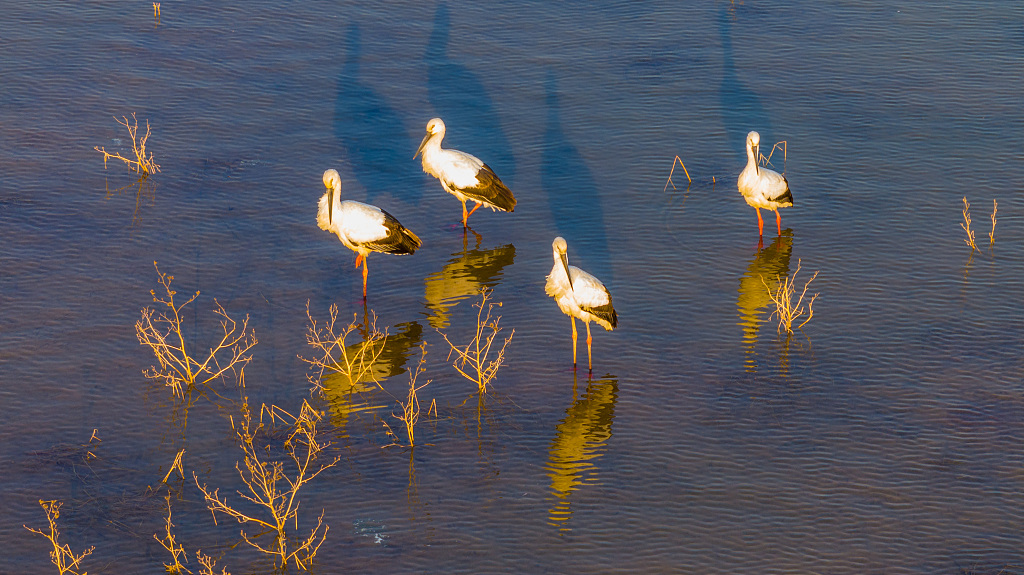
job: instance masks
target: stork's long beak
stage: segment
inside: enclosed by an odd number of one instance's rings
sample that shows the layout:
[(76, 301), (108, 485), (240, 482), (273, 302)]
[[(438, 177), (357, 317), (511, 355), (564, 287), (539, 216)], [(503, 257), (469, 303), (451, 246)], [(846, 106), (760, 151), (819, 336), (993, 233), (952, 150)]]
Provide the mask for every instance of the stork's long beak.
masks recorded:
[(560, 258), (566, 273), (569, 283), (571, 289), (574, 289), (573, 286), (566, 253), (561, 253)]
[(759, 145), (753, 143), (752, 148), (755, 160), (755, 173), (759, 176)]
[(327, 194), (328, 192), (328, 202), (329, 220), (329, 224), (333, 224), (333, 188), (328, 187)]
[(420, 154), (427, 143), (433, 135), (429, 132), (427, 132), (417, 150), (414, 155), (414, 159)]

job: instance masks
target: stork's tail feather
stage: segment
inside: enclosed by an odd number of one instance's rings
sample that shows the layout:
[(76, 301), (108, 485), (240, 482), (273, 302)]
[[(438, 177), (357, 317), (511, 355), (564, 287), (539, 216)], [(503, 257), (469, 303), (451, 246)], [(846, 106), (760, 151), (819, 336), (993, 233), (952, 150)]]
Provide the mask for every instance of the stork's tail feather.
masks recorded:
[(403, 254), (412, 254), (420, 247), (422, 243), (419, 237), (410, 230), (403, 228), (401, 235), (401, 240), (398, 247), (402, 250), (394, 253)]

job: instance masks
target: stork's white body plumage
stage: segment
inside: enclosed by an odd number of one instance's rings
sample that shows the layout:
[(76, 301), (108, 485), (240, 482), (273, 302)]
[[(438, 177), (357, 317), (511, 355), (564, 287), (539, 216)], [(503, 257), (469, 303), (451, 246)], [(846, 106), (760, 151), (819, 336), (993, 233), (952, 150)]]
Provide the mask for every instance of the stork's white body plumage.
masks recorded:
[[(427, 123), (426, 134), (413, 158), (422, 153), (422, 165), (425, 172), (437, 178), (447, 192), (455, 196), (462, 204), (464, 228), (470, 215), (483, 205), (495, 210), (514, 212), (516, 201), (511, 191), (501, 181), (491, 168), (477, 157), (458, 150), (440, 148), (446, 129), (441, 118), (434, 118)], [(467, 212), (465, 205), (466, 200), (472, 201), (477, 204), (472, 211)]]
[(323, 183), (328, 189), (319, 200), (317, 218), (318, 225), (321, 229), (334, 233), (345, 246), (357, 253), (356, 266), (363, 265), (363, 297), (366, 298), (366, 284), (368, 272), (366, 261), (369, 253), (373, 251), (401, 255), (412, 254), (420, 247), (421, 241), (415, 234), (403, 226), (389, 213), (375, 206), (351, 200), (341, 201), (341, 180), (337, 170), (329, 169), (323, 173)]
[(573, 350), (573, 362), (575, 368), (577, 333), (575, 323), (576, 317), (584, 321), (587, 329), (588, 369), (592, 369), (591, 347), (592, 339), (589, 326), (591, 320), (611, 332), (617, 325), (617, 314), (613, 307), (611, 294), (601, 281), (592, 275), (574, 266), (569, 266), (567, 256), (567, 244), (564, 238), (556, 237), (552, 244), (554, 264), (546, 282), (545, 290), (548, 295), (554, 298), (561, 311), (570, 317), (572, 322)]
[(776, 172), (758, 164), (758, 156), (760, 137), (756, 131), (750, 131), (746, 139), (746, 149), (748, 160), (747, 164), (740, 174), (738, 180), (738, 189), (748, 204), (757, 210), (759, 229), (759, 235), (763, 235), (763, 221), (760, 214), (760, 208), (772, 210), (776, 214), (778, 231), (781, 236), (781, 217), (778, 211), (779, 207), (793, 207), (793, 198), (785, 177)]

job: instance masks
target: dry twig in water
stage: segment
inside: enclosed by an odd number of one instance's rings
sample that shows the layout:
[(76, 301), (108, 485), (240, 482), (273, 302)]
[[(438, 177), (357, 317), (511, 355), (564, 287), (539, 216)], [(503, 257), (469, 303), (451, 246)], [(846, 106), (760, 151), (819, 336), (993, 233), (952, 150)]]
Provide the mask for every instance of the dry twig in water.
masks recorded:
[(677, 189), (672, 181), (672, 177), (674, 173), (674, 169), (677, 162), (683, 168), (688, 180), (688, 185), (693, 183), (685, 166), (680, 157), (676, 155), (673, 161), (672, 169), (671, 170), (667, 181), (663, 191), (667, 191), (667, 186), (672, 185), (673, 189)]
[[(211, 348), (205, 358), (194, 357), (186, 348), (187, 339), (183, 332), (182, 310), (197, 298), (200, 292), (196, 292), (182, 304), (176, 304), (174, 298), (176, 293), (171, 287), (173, 276), (161, 273), (153, 262), (165, 295), (156, 296), (155, 290), (151, 290), (154, 302), (166, 306), (167, 311), (157, 314), (153, 308), (143, 308), (140, 320), (135, 323), (137, 337), (141, 345), (147, 346), (154, 352), (160, 367), (153, 366), (144, 372), (145, 377), (163, 382), (178, 397), (184, 399), (197, 385), (208, 387), (211, 382), (233, 371), (240, 380), (242, 371), (251, 358), (250, 350), (258, 343), (254, 332), (248, 328), (248, 315), (239, 325), (215, 299), (214, 313), (221, 317), (222, 336), (215, 346)], [(222, 353), (230, 353), (230, 357), (220, 358)]]
[(177, 454), (173, 463), (167, 474), (165, 476), (162, 481), (162, 483), (166, 484), (170, 478), (171, 475), (176, 469), (183, 480), (184, 476), (182, 464), (182, 458), (186, 450), (182, 448)]
[(109, 153), (102, 147), (97, 146), (93, 148), (104, 155), (104, 165), (106, 170), (107, 160), (112, 159), (122, 160), (132, 171), (138, 172), (144, 178), (160, 171), (160, 166), (155, 163), (152, 152), (147, 157), (146, 144), (151, 130), (147, 119), (146, 123), (147, 129), (145, 135), (138, 137), (138, 123), (134, 112), (132, 114), (132, 122), (128, 120), (126, 116), (122, 116), (123, 121), (115, 119), (120, 124), (126, 127), (131, 138), (134, 156), (134, 160), (121, 156), (119, 152)]
[(771, 315), (779, 318), (778, 330), (781, 332), (784, 328), (787, 333), (793, 333), (792, 323), (807, 313), (807, 318), (796, 329), (801, 329), (813, 316), (813, 303), (819, 294), (814, 294), (804, 309), (802, 303), (810, 284), (820, 272), (815, 273), (805, 284), (799, 298), (794, 302), (796, 278), (801, 269), (801, 263), (798, 259), (798, 265), (792, 276), (787, 278), (776, 276), (775, 289), (768, 285), (763, 276), (761, 278), (770, 298), (777, 308)]
[(28, 531), (44, 536), (51, 544), (53, 549), (50, 553), (51, 562), (58, 567), (60, 575), (87, 575), (86, 571), (81, 571), (81, 561), (95, 550), (94, 546), (84, 550), (81, 554), (75, 555), (68, 544), (59, 543), (60, 532), (55, 524), (60, 515), (61, 502), (54, 500), (39, 500), (39, 503), (46, 513), (49, 524), (48, 532), (23, 525)]
[[(289, 536), (288, 526), (293, 523), (298, 530), (299, 490), (323, 471), (334, 466), (340, 459), (339, 455), (328, 463), (316, 463), (317, 458), (331, 443), (319, 443), (317, 427), (323, 416), (304, 400), (297, 417), (276, 406), (263, 404), (260, 409), (258, 422), (254, 422), (247, 403), (243, 403), (241, 420), (236, 423), (232, 416), (231, 423), (244, 454), (243, 462), (236, 464), (236, 469), (247, 491), (236, 491), (241, 498), (259, 507), (266, 514), (263, 518), (248, 514), (230, 505), (226, 497), (221, 497), (216, 489), (211, 490), (199, 483), (197, 474), (193, 472), (196, 485), (202, 492), (216, 523), (216, 512), (226, 514), (244, 525), (252, 523), (259, 529), (258, 533), (250, 535), (243, 526), (241, 536), (247, 544), (264, 553), (275, 556), (278, 566), (282, 568), (293, 562), (299, 570), (308, 570), (325, 539), (329, 527), (323, 523), (323, 512), (308, 536)], [(265, 437), (275, 428), (288, 429), (288, 437), (281, 447), (287, 454), (293, 468), (290, 474), (285, 469), (285, 462), (271, 459), (273, 445), (257, 443), (257, 437)], [(267, 532), (275, 534), (273, 544), (260, 543), (256, 539)], [(295, 537), (299, 537), (294, 548), (289, 546)]]
[[(475, 334), (468, 344), (462, 347), (454, 345), (445, 333), (439, 331), (451, 349), (447, 360), (451, 360), (453, 352), (457, 356), (452, 365), (465, 378), (477, 384), (479, 393), (486, 393), (488, 384), (493, 380), (503, 362), (505, 350), (515, 333), (514, 328), (504, 341), (494, 360), (489, 359), (494, 341), (501, 330), (498, 326), (501, 316), (497, 316), (492, 321), (492, 309), (496, 306), (501, 307), (501, 303), (487, 303), (492, 291), (483, 287), (481, 291), (482, 298), (480, 303), (474, 305), (478, 310)], [(487, 311), (485, 316), (483, 311), (486, 306)]]
[(761, 164), (766, 166), (771, 165), (771, 158), (776, 149), (782, 149), (784, 156), (784, 164), (782, 172), (784, 175), (785, 171), (785, 165), (788, 158), (788, 145), (787, 141), (780, 141), (775, 144), (767, 157), (759, 152), (759, 156), (758, 160)]
[(962, 212), (965, 221), (960, 224), (967, 234), (967, 238), (963, 241), (972, 249), (972, 252), (977, 249), (975, 242), (975, 233), (971, 228), (971, 224), (972, 222), (969, 210), (970, 206), (969, 202), (963, 197), (964, 206)]

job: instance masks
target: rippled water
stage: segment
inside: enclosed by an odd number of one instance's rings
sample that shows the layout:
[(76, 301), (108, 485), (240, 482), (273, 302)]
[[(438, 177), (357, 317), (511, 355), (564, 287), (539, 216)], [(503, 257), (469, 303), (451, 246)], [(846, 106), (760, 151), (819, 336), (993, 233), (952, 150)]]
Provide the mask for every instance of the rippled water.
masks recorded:
[[(0, 390), (6, 417), (0, 428), (0, 573), (48, 572), (45, 541), (22, 528), (45, 522), (37, 499), (61, 499), (63, 537), (75, 550), (95, 545), (88, 572), (158, 572), (170, 556), (152, 539), (166, 516), (160, 482), (180, 448), (189, 480), (175, 484), (174, 529), (190, 554), (201, 547), (234, 573), (265, 572), (270, 566), (238, 542), (238, 525), (207, 513), (190, 473), (237, 498), (229, 412), (201, 399), (187, 411), (141, 375), (154, 360), (136, 341), (132, 326), (157, 286), (154, 259), (182, 294), (201, 291), (187, 324), (199, 349), (215, 334), (214, 298), (239, 318), (247, 313), (260, 341), (245, 375), (249, 399), (295, 409), (308, 394), (305, 305), (321, 320), (332, 303), (360, 322), (351, 343), (367, 336), (370, 310), (390, 336), (371, 374), (399, 398), (426, 343), (424, 405), (436, 399), (437, 416), (423, 416), (417, 449), (382, 448), (395, 402), (367, 377), (355, 382), (328, 377), (314, 403), (328, 413), (327, 435), (342, 460), (303, 491), (302, 523), (323, 509), (330, 529), (316, 569), (321, 572), (1018, 573), (1024, 571), (1023, 265), (1022, 168), (1024, 9), (1016, 2), (922, 4), (796, 2), (782, 7), (750, 2), (549, 4), (248, 2), (165, 4), (157, 22), (149, 4), (2, 3), (0, 109)], [(321, 172), (338, 168), (347, 198), (372, 202), (393, 213), (424, 240), (413, 257), (370, 256), (369, 305), (364, 312), (353, 254), (314, 224)], [(448, 123), (447, 145), (479, 155), (511, 186), (519, 202), (513, 215), (481, 210), (463, 236), (458, 205), (412, 158), (427, 121), (436, 115)], [(594, 375), (571, 371), (570, 324), (542, 289), (554, 235), (567, 237), (570, 261), (603, 279), (614, 295), (620, 328), (594, 331)], [(755, 128), (766, 142), (786, 141), (787, 157), (771, 159), (790, 181), (797, 205), (782, 212), (783, 235), (757, 243), (755, 216), (736, 191), (745, 134)], [(449, 365), (440, 331), (468, 340), (482, 285), (493, 288), (502, 326), (516, 331), (492, 393), (480, 399)], [(818, 294), (812, 321), (790, 339), (777, 334), (760, 277), (796, 273)], [(110, 117), (135, 112), (153, 126), (149, 146), (163, 170), (142, 188), (92, 148), (128, 151), (125, 132)], [(972, 256), (959, 226), (963, 195), (969, 199), (981, 249)], [(662, 191), (677, 153), (695, 181)], [(992, 199), (999, 200), (994, 246), (988, 238)]]

